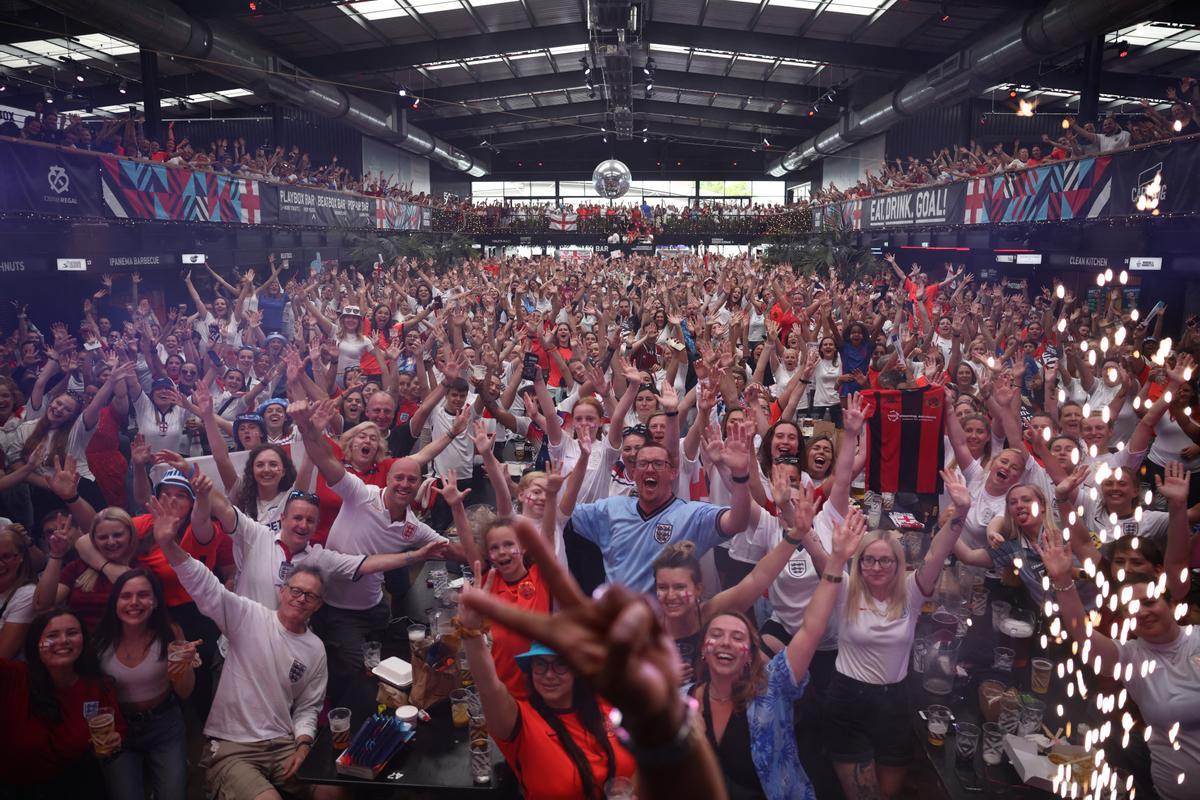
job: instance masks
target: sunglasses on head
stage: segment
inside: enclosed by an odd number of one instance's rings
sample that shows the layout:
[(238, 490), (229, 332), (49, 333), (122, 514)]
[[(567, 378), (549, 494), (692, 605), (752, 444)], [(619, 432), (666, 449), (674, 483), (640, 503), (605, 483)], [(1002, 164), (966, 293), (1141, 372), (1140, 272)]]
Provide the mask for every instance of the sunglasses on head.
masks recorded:
[(644, 436), (649, 436), (649, 430), (647, 426), (640, 424), (623, 428), (622, 432), (622, 436), (626, 436), (634, 434)]
[(318, 495), (314, 493), (305, 492), (300, 490), (293, 490), (288, 493), (287, 498), (289, 500), (300, 498), (310, 502), (315, 505), (319, 505), (320, 501)]

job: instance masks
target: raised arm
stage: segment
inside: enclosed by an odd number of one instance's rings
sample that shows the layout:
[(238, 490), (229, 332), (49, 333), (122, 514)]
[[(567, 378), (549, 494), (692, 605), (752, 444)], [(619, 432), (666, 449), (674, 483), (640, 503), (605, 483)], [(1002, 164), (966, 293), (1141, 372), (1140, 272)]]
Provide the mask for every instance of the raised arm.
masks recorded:
[(730, 470), (732, 483), (730, 508), (722, 512), (718, 518), (717, 525), (720, 535), (730, 537), (743, 531), (749, 526), (751, 501), (748, 485), (753, 478), (751, 471), (755, 467), (752, 443), (753, 437), (753, 422), (730, 425), (724, 453), (725, 464)]
[(1190, 577), (1189, 564), (1192, 539), (1187, 507), (1188, 492), (1191, 475), (1179, 462), (1169, 462), (1165, 467), (1165, 476), (1154, 476), (1158, 490), (1167, 500), (1169, 518), (1167, 541), (1164, 556), (1164, 571), (1167, 581), (1167, 588), (1175, 603), (1183, 603), (1190, 590)]
[(859, 510), (852, 509), (844, 522), (833, 531), (833, 549), (822, 571), (823, 576), (828, 575), (832, 580), (821, 580), (809, 601), (801, 627), (792, 638), (787, 647), (787, 658), (793, 675), (798, 678), (806, 672), (826, 629), (838, 596), (838, 584), (842, 579), (845, 565), (856, 551), (866, 531), (866, 519)]
[(1059, 614), (1067, 634), (1079, 644), (1090, 640), (1092, 655), (1099, 658), (1102, 665), (1110, 669), (1115, 664), (1119, 654), (1117, 646), (1112, 639), (1093, 628), (1076, 589), (1073, 573), (1073, 562), (1072, 553), (1066, 542), (1060, 540), (1047, 542), (1044, 546), (1035, 543), (1034, 547), (1042, 559), (1059, 609)]
[(288, 413), (300, 430), (305, 447), (306, 456), (316, 467), (329, 486), (337, 485), (345, 476), (346, 470), (341, 461), (336, 458), (318, 423), (329, 420), (333, 414), (333, 400), (324, 400), (314, 406), (307, 401), (299, 401), (289, 404)]
[(944, 486), (954, 505), (954, 511), (936, 535), (931, 543), (922, 565), (916, 576), (917, 586), (925, 596), (931, 596), (936, 588), (938, 578), (946, 558), (952, 551), (961, 534), (965, 518), (971, 504), (970, 494), (964, 481), (949, 470), (942, 470)]

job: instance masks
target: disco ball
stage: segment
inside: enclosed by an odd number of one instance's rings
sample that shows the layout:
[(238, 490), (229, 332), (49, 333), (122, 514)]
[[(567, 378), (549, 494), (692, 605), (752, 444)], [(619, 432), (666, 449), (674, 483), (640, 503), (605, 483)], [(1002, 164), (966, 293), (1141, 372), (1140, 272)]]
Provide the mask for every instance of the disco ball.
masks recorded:
[(608, 199), (615, 199), (624, 196), (630, 187), (631, 173), (629, 169), (623, 162), (613, 159), (609, 159), (598, 164), (593, 171), (592, 181), (597, 194)]

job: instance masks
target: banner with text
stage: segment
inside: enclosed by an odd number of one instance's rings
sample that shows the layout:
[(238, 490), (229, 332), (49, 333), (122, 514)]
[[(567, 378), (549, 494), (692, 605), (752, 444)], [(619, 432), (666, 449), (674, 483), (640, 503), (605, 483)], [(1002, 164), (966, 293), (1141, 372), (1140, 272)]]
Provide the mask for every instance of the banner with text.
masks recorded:
[(277, 201), (275, 221), (281, 224), (352, 228), (377, 228), (375, 198), (296, 187), (278, 187), (275, 193)]
[(68, 150), (3, 142), (0, 146), (0, 173), (4, 176), (0, 190), (0, 209), (73, 217), (103, 217), (103, 210), (100, 204), (99, 175), (95, 156), (72, 153)]
[(957, 183), (926, 188), (913, 191), (866, 198), (862, 200), (861, 227), (865, 230), (924, 224), (958, 224), (962, 221), (965, 193), (965, 184)]

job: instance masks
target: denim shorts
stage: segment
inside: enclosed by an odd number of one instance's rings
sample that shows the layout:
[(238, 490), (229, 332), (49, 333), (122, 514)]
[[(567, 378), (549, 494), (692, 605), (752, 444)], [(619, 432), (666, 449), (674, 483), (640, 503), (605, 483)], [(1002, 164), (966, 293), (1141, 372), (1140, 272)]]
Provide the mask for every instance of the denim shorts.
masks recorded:
[(905, 767), (912, 761), (914, 733), (909, 716), (909, 706), (904, 684), (868, 684), (835, 672), (826, 695), (824, 718), (827, 753), (834, 763), (862, 763), (873, 761), (880, 766)]

